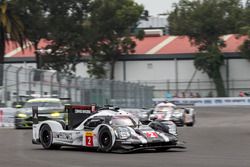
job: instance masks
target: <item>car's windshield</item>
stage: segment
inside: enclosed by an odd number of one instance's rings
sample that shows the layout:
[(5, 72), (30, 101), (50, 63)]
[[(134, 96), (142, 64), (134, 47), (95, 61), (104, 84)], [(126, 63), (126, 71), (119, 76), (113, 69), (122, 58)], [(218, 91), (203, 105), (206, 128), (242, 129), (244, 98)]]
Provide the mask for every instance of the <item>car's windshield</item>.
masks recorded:
[(26, 108), (31, 108), (32, 106), (45, 107), (62, 107), (62, 103), (57, 101), (53, 102), (26, 102), (24, 106)]
[(136, 126), (136, 123), (130, 118), (126, 116), (116, 116), (118, 117), (113, 117), (111, 121), (111, 124), (114, 126)]
[(160, 107), (156, 107), (155, 112), (161, 112), (172, 111), (175, 109), (173, 107), (167, 106), (158, 106)]

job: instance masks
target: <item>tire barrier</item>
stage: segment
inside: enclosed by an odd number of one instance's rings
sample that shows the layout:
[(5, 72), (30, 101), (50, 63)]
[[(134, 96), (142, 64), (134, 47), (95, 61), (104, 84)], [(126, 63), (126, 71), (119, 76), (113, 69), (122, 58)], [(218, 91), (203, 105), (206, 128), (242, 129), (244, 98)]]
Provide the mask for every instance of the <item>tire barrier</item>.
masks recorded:
[(14, 108), (0, 108), (0, 127), (12, 127), (10, 128), (14, 127), (14, 119), (16, 111), (16, 109)]

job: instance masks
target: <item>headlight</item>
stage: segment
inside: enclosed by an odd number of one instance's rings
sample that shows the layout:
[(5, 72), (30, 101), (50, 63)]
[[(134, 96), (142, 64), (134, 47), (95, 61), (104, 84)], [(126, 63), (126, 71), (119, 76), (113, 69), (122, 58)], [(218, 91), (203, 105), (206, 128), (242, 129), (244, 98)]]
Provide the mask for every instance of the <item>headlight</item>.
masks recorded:
[(61, 114), (59, 112), (55, 112), (50, 114), (52, 118), (53, 117), (60, 117)]
[(129, 129), (124, 127), (118, 127), (115, 131), (115, 133), (117, 137), (117, 138), (122, 139), (128, 139), (131, 135)]
[(18, 112), (17, 117), (22, 118), (26, 118), (27, 116), (27, 114), (23, 113), (19, 113)]

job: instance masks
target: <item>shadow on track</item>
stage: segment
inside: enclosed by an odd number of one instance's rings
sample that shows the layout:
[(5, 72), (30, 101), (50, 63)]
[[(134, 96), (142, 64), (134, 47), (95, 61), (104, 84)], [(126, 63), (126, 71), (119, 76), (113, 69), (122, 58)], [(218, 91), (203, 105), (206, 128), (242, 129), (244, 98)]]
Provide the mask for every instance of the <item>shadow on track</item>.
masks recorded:
[(91, 148), (72, 147), (69, 147), (65, 146), (60, 149), (58, 150), (48, 150), (41, 148), (37, 148), (32, 150), (49, 151), (53, 151), (60, 152), (58, 151), (71, 152), (81, 152), (90, 153), (105, 154), (103, 153), (108, 154), (139, 154), (156, 153), (171, 153), (186, 152), (186, 149), (179, 150), (175, 149), (171, 149), (163, 151), (162, 151), (151, 149), (140, 150), (131, 152), (99, 152), (98, 150)]

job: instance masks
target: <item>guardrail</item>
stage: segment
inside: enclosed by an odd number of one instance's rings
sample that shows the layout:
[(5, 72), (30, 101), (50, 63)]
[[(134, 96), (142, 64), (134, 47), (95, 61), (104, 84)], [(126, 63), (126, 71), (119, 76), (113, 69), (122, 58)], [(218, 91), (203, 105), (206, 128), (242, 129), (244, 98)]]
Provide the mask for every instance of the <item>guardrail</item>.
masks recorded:
[[(186, 105), (203, 106), (247, 106), (249, 105), (250, 107), (250, 97), (230, 97), (226, 98), (178, 98), (168, 99), (170, 101), (175, 103), (177, 105)], [(167, 100), (167, 99), (161, 98), (156, 98), (152, 100), (156, 103), (158, 103)]]
[(0, 108), (0, 127), (14, 127), (14, 119), (16, 111), (16, 109), (14, 108)]

